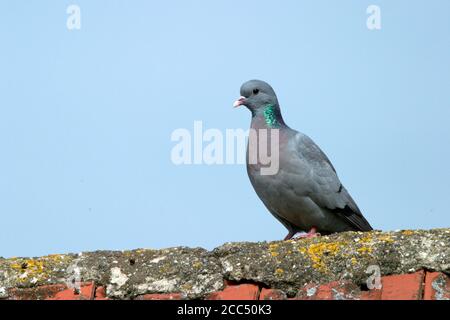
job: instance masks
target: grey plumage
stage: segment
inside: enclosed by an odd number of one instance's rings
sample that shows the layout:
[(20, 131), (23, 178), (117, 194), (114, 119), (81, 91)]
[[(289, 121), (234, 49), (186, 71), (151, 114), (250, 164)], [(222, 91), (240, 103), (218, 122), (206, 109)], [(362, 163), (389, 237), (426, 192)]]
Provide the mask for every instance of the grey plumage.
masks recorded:
[(247, 162), (247, 171), (251, 182), (257, 194), (267, 208), (290, 232), (285, 239), (291, 239), (298, 231), (306, 231), (316, 228), (319, 233), (326, 234), (347, 231), (368, 231), (372, 229), (353, 199), (341, 183), (333, 166), (328, 158), (320, 148), (307, 136), (288, 127), (283, 120), (275, 92), (267, 83), (257, 80), (252, 80), (243, 84), (241, 88), (241, 97), (234, 106), (245, 105), (252, 113), (251, 128), (257, 131), (261, 129), (279, 129), (279, 168), (278, 173), (271, 175), (261, 175), (261, 163), (252, 164)]

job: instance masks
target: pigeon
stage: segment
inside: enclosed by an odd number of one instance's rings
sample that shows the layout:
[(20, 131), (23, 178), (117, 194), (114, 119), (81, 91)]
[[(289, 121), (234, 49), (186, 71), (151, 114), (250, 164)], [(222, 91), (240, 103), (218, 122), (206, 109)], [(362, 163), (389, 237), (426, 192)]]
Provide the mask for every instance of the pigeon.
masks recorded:
[[(252, 185), (256, 193), (271, 214), (287, 228), (288, 233), (284, 240), (313, 237), (348, 231), (368, 231), (373, 230), (348, 192), (339, 179), (335, 169), (325, 153), (306, 135), (290, 128), (283, 120), (275, 90), (267, 83), (260, 80), (250, 80), (242, 85), (240, 91), (241, 97), (234, 103), (234, 107), (245, 106), (250, 110), (252, 115), (251, 128), (256, 133), (264, 131), (266, 135), (271, 137), (270, 132), (276, 129), (278, 133), (278, 171), (273, 174), (262, 174), (262, 170), (266, 164), (259, 160), (259, 155), (255, 157), (257, 161), (250, 162), (250, 138), (247, 148), (247, 172)], [(266, 150), (270, 150), (268, 145)], [(295, 237), (299, 233), (303, 234)]]

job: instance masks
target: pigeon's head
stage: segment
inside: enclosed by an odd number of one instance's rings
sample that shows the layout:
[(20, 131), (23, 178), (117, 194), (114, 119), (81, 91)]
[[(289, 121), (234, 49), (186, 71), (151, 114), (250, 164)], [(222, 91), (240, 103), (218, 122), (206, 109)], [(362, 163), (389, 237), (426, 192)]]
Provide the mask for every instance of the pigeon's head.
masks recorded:
[(263, 81), (259, 80), (251, 80), (244, 83), (241, 87), (240, 91), (241, 97), (235, 102), (233, 106), (236, 107), (243, 105), (245, 106), (253, 112), (260, 110), (262, 110), (269, 105), (276, 107), (278, 107), (278, 102), (277, 97), (272, 87), (267, 83)]

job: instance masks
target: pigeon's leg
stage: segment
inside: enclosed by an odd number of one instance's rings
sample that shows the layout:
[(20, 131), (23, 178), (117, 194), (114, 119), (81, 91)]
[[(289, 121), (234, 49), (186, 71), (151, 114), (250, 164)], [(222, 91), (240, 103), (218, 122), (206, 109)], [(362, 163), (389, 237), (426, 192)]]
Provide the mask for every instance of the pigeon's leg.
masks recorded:
[(292, 239), (297, 233), (297, 231), (290, 230), (286, 237), (285, 236), (284, 241)]
[(298, 236), (292, 239), (294, 240), (301, 239), (306, 239), (313, 238), (321, 236), (320, 233), (317, 232), (317, 228), (313, 226), (309, 232)]

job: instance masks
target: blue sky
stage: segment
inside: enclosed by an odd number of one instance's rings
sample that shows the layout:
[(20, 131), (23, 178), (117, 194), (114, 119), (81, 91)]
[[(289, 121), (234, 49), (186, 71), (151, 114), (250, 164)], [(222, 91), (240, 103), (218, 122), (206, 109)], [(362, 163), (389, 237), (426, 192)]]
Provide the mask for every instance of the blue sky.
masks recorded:
[[(243, 165), (219, 165), (175, 166), (171, 161), (171, 133), (178, 128), (193, 129), (194, 121), (201, 120), (205, 129), (249, 128), (250, 114), (246, 109), (234, 110), (230, 107), (238, 96), (241, 83), (252, 78), (267, 80), (276, 90), (286, 122), (292, 127), (311, 136), (333, 162), (341, 179), (373, 226), (384, 230), (449, 227), (450, 164), (450, 2), (446, 0), (421, 1), (255, 1), (110, 1), (1, 1), (0, 6), (0, 256), (34, 256), (52, 253), (107, 249), (159, 248), (183, 245), (211, 248), (229, 241), (256, 241), (282, 239), (286, 231), (266, 210), (253, 191)], [(373, 3), (381, 8), (382, 30), (368, 30), (366, 8)], [(72, 3), (81, 8), (81, 29), (68, 31), (66, 9)]]

